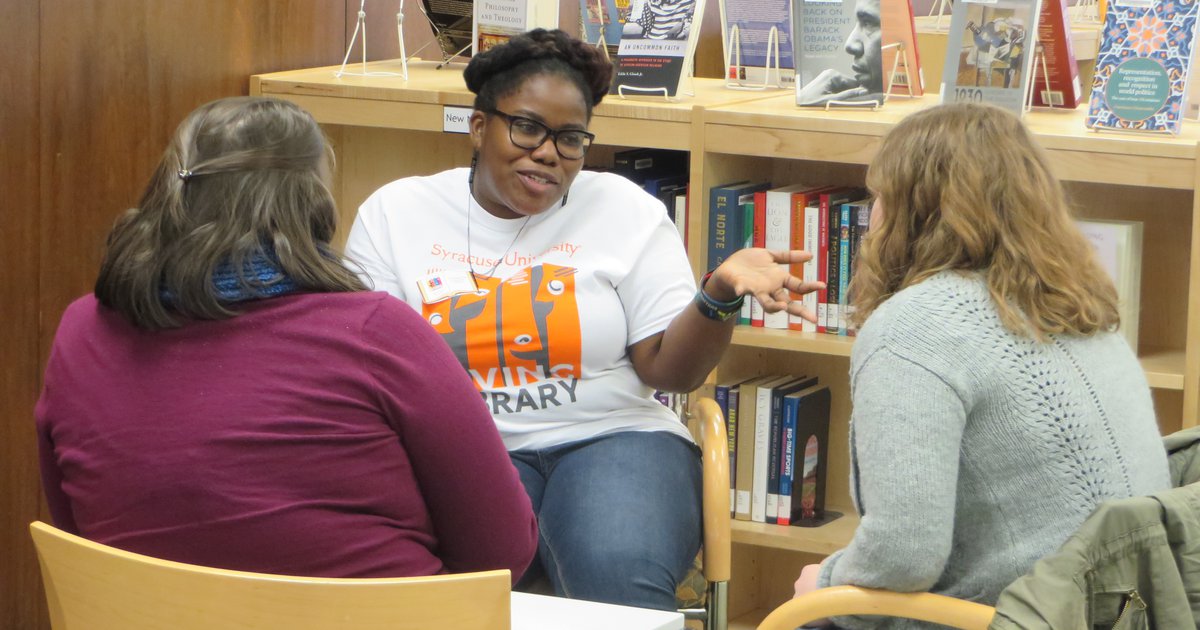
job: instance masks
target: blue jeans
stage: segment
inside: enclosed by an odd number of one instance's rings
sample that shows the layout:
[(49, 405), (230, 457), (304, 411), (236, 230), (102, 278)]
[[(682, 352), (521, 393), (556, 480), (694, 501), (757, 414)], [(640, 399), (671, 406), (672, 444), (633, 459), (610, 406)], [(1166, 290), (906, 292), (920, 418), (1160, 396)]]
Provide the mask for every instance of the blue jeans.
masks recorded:
[(675, 586), (685, 576), (699, 548), (701, 533), (701, 464), (697, 447), (679, 436), (663, 432), (623, 432), (544, 449), (509, 452), (532, 503), (540, 527), (538, 555), (516, 587), (519, 591), (546, 576), (559, 596), (663, 610), (675, 610)]

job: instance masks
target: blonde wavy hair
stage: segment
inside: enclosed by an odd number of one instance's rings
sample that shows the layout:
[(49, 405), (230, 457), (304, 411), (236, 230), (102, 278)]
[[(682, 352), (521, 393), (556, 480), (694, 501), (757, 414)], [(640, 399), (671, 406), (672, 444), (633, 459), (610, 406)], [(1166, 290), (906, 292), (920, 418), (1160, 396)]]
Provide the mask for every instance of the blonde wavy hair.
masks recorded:
[(907, 117), (885, 138), (867, 173), (867, 185), (876, 194), (881, 215), (863, 242), (851, 287), (852, 320), (860, 326), (887, 298), (944, 270), (983, 273), (1004, 326), (1014, 333), (1044, 342), (1052, 334), (1090, 335), (1115, 329), (1119, 322), (1116, 290), (1073, 220), (1063, 189), (1050, 170), (1044, 153), (1015, 115), (991, 105), (953, 104), (927, 109)]

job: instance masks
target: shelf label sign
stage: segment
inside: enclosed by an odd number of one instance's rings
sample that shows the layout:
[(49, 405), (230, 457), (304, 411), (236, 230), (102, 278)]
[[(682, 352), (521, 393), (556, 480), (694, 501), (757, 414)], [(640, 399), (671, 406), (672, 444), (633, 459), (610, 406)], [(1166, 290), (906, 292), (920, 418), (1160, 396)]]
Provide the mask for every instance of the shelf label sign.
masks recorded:
[(443, 111), (443, 131), (446, 133), (456, 133), (465, 134), (469, 133), (469, 119), (474, 109), (467, 107), (444, 106)]

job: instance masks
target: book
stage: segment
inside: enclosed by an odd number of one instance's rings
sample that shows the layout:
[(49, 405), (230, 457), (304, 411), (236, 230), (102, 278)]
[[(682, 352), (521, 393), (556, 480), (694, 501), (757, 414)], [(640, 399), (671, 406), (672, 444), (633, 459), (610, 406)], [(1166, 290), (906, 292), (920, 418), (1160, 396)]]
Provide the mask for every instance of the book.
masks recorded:
[(1099, 263), (1112, 280), (1117, 289), (1120, 320), (1119, 332), (1124, 336), (1136, 354), (1138, 347), (1139, 312), (1141, 303), (1141, 268), (1143, 229), (1141, 222), (1129, 221), (1119, 221), (1077, 220), (1077, 226), (1093, 246)]
[(473, 48), (474, 36), (473, 0), (421, 0), (420, 9), (429, 22), (443, 58), (447, 59), (466, 54)]
[(1037, 41), (1041, 46), (1044, 59), (1042, 63), (1035, 59), (1033, 71), (1032, 100), (1034, 105), (1048, 107), (1063, 107), (1073, 109), (1083, 102), (1083, 94), (1079, 76), (1066, 0), (1042, 0), (1043, 4), (1037, 27)]
[(686, 249), (689, 244), (687, 223), (689, 192), (690, 186), (686, 185), (676, 192), (673, 200), (673, 204), (675, 209), (673, 216), (675, 224), (681, 235)]
[(959, 0), (953, 6), (940, 94), (942, 103), (964, 102), (985, 102), (1005, 108), (1019, 115), (1023, 114), (1026, 90), (1029, 82), (1033, 57), (1033, 33), (1041, 8), (1041, 0)]
[(760, 385), (775, 380), (776, 376), (762, 376), (742, 383), (739, 387), (737, 415), (737, 448), (735, 498), (735, 510), (734, 519), (751, 521), (751, 499), (755, 460), (755, 448), (757, 391)]
[(748, 86), (775, 85), (791, 89), (795, 84), (792, 32), (792, 0), (719, 0), (722, 38), (727, 81)]
[[(767, 191), (756, 191), (753, 196), (750, 215), (752, 223), (751, 240), (746, 247), (763, 248), (767, 247), (766, 235), (767, 229)], [(760, 302), (756, 299), (751, 298), (744, 302), (750, 306), (750, 326), (755, 327), (764, 327), (765, 321), (765, 312)]]
[(622, 29), (630, 14), (631, 4), (630, 0), (580, 0), (580, 33), (583, 40), (595, 46), (606, 46), (610, 57), (615, 55), (620, 42)]
[(613, 154), (613, 171), (640, 185), (644, 185), (648, 179), (670, 176), (686, 175), (689, 171), (689, 155), (686, 151), (646, 148), (639, 148), (619, 151)]
[[(825, 240), (821, 244), (823, 262), (818, 265), (819, 281), (826, 283), (826, 288), (818, 293), (818, 323), (820, 332), (838, 334), (840, 284), (841, 220), (840, 205), (859, 195), (858, 190), (849, 188), (838, 188), (819, 194), (821, 225), (818, 229)], [(825, 277), (820, 277), (821, 271), (825, 271)]]
[(796, 48), (796, 105), (806, 107), (824, 107), (828, 105), (882, 103), (884, 87), (880, 0), (797, 0), (793, 17)]
[(1086, 123), (1087, 127), (1179, 133), (1197, 22), (1197, 4), (1195, 0), (1113, 0), (1106, 14), (1096, 61)]
[[(793, 194), (811, 188), (805, 184), (794, 184), (765, 191), (764, 234), (764, 245), (767, 249), (783, 251), (792, 249), (793, 239), (792, 231), (794, 223), (793, 216), (794, 211)], [(763, 327), (774, 329), (788, 329), (789, 313), (785, 310), (774, 313), (765, 313), (763, 317)], [(786, 268), (791, 272), (790, 265), (783, 264), (779, 266)]]
[(771, 389), (770, 397), (770, 428), (766, 445), (767, 467), (765, 523), (777, 524), (781, 466), (783, 424), (783, 399), (785, 395), (816, 385), (817, 381), (816, 377), (805, 377), (801, 375)]
[[(761, 245), (763, 237), (762, 228), (762, 220), (756, 220), (757, 209), (752, 197), (749, 201), (742, 197), (742, 246), (747, 248), (756, 246), (756, 243)], [(761, 306), (754, 298), (744, 300), (739, 315), (738, 324), (742, 325), (761, 326), (762, 320), (762, 311)]]
[(753, 462), (751, 482), (751, 522), (766, 522), (767, 487), (770, 452), (770, 444), (773, 392), (776, 387), (782, 386), (792, 381), (791, 376), (779, 376), (758, 385), (755, 391), (756, 399), (754, 405), (755, 412), (753, 446)]
[(708, 223), (708, 244), (707, 269), (714, 269), (732, 253), (742, 247), (742, 224), (741, 207), (738, 201), (738, 191), (751, 184), (746, 181), (738, 181), (712, 187), (709, 192)]
[(736, 503), (736, 475), (736, 454), (738, 390), (740, 385), (740, 381), (717, 383), (714, 388), (713, 397), (721, 411), (726, 425), (727, 445), (729, 460), (730, 494), (730, 513), (734, 514)]
[(904, 55), (899, 64), (895, 62), (902, 48), (890, 48), (882, 50), (882, 69), (885, 85), (894, 67), (895, 73), (892, 78), (890, 94), (902, 94), (917, 97), (924, 95), (924, 79), (917, 40), (914, 11), (911, 0), (881, 0), (880, 9), (882, 40), (884, 45), (901, 43)]
[[(814, 257), (807, 263), (796, 263), (791, 265), (790, 274), (807, 282), (817, 282), (820, 251), (819, 238), (820, 216), (819, 193), (833, 189), (830, 187), (816, 187), (792, 193), (793, 214), (792, 218), (791, 249), (808, 251)], [(788, 329), (806, 332), (818, 332), (817, 324), (804, 319), (797, 315), (788, 314)], [(800, 297), (805, 307), (814, 315), (818, 313), (819, 292), (810, 292)], [(798, 297), (793, 293), (793, 300)]]
[(555, 0), (473, 0), (472, 54), (478, 54), (506, 41), (514, 36), (536, 28), (557, 29), (559, 25), (559, 2)]
[(791, 454), (782, 464), (778, 519), (781, 524), (808, 526), (820, 524), (825, 516), (825, 494), (827, 477), (828, 437), (831, 397), (829, 387), (818, 385), (784, 396), (784, 406), (790, 410), (785, 431), (789, 443), (783, 448)]
[(838, 253), (838, 335), (843, 337), (851, 335), (850, 326), (850, 315), (851, 311), (850, 288), (854, 266), (854, 254), (858, 254), (859, 222), (865, 216), (865, 221), (870, 221), (871, 201), (867, 199), (841, 204), (841, 235)]
[[(849, 241), (850, 247), (850, 264), (851, 280), (850, 287), (853, 288), (853, 278), (857, 267), (858, 254), (862, 241), (865, 237), (870, 225), (870, 219), (874, 200), (869, 199), (853, 204), (851, 212)], [(841, 305), (841, 312), (846, 321), (847, 335), (855, 336), (858, 328), (849, 321), (854, 312), (852, 294), (847, 294)]]
[(688, 78), (700, 32), (700, 19), (703, 15), (704, 0), (633, 0), (629, 19), (623, 26), (615, 64), (611, 93), (618, 95), (642, 95), (674, 97), (679, 93), (684, 80)]

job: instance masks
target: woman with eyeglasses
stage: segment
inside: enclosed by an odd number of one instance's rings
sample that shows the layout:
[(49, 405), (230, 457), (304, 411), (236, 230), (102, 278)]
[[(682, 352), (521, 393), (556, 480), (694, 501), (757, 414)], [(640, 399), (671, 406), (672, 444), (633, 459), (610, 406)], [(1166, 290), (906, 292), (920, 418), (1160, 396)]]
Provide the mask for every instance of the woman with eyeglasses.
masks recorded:
[(544, 574), (560, 596), (673, 610), (676, 584), (685, 574), (700, 544), (701, 469), (697, 449), (681, 421), (652, 397), (654, 389), (687, 393), (700, 385), (726, 349), (743, 295), (755, 295), (767, 310), (809, 315), (787, 292), (805, 293), (817, 287), (788, 275), (786, 264), (809, 259), (804, 252), (739, 251), (708, 276), (698, 292), (678, 233), (660, 202), (619, 175), (580, 171), (595, 136), (587, 130), (593, 110), (607, 92), (613, 67), (599, 50), (561, 32), (538, 29), (473, 57), (464, 76), (476, 98), (469, 125), (474, 151), (471, 167), (399, 180), (380, 189), (361, 206), (346, 252), (374, 287), (400, 297), (425, 317), (455, 352), (486, 401), (539, 517), (539, 556), (518, 587), (527, 586)]

